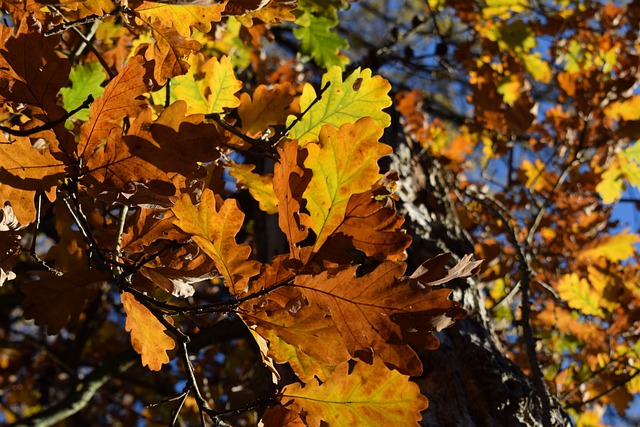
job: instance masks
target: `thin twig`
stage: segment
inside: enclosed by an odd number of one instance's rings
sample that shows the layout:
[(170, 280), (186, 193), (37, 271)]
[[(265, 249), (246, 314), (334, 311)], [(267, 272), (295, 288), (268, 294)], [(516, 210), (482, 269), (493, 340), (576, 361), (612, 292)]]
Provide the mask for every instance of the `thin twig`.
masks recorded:
[(43, 34), (46, 38), (54, 35), (60, 34), (70, 28), (73, 28), (77, 26), (87, 24), (96, 21), (105, 19), (106, 17), (114, 15), (119, 10), (117, 9), (112, 12), (108, 14), (102, 15), (91, 15), (81, 19), (75, 21), (67, 22), (58, 25), (44, 32)]
[(8, 134), (13, 136), (24, 137), (36, 134), (36, 133), (47, 130), (51, 130), (59, 124), (62, 123), (75, 114), (81, 110), (89, 107), (94, 100), (93, 96), (89, 95), (85, 101), (78, 107), (72, 110), (64, 115), (58, 119), (54, 120), (48, 122), (43, 125), (26, 130), (17, 130), (2, 126), (0, 126), (0, 131), (6, 132)]
[(297, 117), (295, 119), (285, 130), (282, 134), (275, 137), (275, 142), (273, 146), (277, 145), (284, 137), (288, 136), (291, 129), (310, 111), (313, 106), (321, 100), (324, 93), (329, 89), (331, 82), (328, 81), (320, 90), (317, 94), (315, 98), (305, 110)]
[(551, 414), (550, 395), (545, 383), (544, 378), (537, 355), (536, 346), (536, 341), (531, 323), (530, 289), (533, 272), (527, 256), (528, 252), (526, 247), (518, 241), (516, 230), (511, 220), (509, 211), (502, 203), (487, 195), (468, 191), (465, 193), (474, 200), (480, 203), (500, 218), (507, 233), (507, 238), (516, 252), (520, 274), (520, 286), (522, 299), (521, 304), (521, 321), (527, 356), (531, 367), (533, 383), (541, 403), (542, 417), (542, 423), (544, 427), (552, 427)]

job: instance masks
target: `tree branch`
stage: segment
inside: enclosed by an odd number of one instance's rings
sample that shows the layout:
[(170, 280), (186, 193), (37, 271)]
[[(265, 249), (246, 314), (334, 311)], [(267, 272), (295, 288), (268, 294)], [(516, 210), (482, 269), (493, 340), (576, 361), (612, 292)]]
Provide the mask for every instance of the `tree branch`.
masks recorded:
[(132, 367), (139, 356), (131, 349), (114, 358), (109, 362), (95, 369), (82, 380), (78, 382), (73, 390), (61, 401), (55, 405), (44, 410), (32, 416), (28, 417), (10, 425), (13, 427), (23, 427), (36, 425), (40, 427), (47, 427), (59, 422), (73, 415), (85, 407), (90, 401), (95, 393), (106, 383), (116, 376), (126, 371)]

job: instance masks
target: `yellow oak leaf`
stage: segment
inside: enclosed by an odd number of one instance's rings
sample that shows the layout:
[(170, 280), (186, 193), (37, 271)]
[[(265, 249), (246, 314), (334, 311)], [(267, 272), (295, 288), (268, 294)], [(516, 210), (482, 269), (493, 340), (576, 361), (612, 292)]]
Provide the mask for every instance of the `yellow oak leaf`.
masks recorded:
[(246, 187), (249, 191), (251, 195), (259, 204), (260, 209), (269, 214), (275, 214), (278, 210), (278, 200), (274, 193), (273, 186), (273, 178), (272, 174), (262, 175), (251, 172), (257, 166), (250, 164), (238, 164), (234, 162), (230, 162), (230, 175), (236, 178), (239, 185)]
[(557, 175), (550, 173), (546, 171), (546, 165), (539, 159), (535, 159), (535, 163), (531, 163), (530, 161), (525, 159), (522, 163), (520, 168), (526, 177), (526, 186), (535, 192), (547, 191), (548, 192), (552, 190), (554, 185), (558, 178)]
[[(232, 63), (226, 55), (219, 60), (215, 57), (198, 66), (192, 66), (186, 75), (175, 78), (172, 84), (177, 99), (188, 101), (188, 114), (201, 114), (222, 113), (225, 108), (234, 108), (240, 105), (240, 99), (234, 95), (242, 88), (242, 82), (236, 79)], [(204, 72), (204, 78), (196, 80), (195, 76)]]
[(383, 129), (370, 118), (359, 119), (355, 124), (344, 124), (338, 129), (331, 126), (324, 126), (319, 135), (320, 144), (306, 144), (309, 153), (304, 166), (312, 171), (313, 176), (303, 196), (307, 201), (307, 207), (310, 217), (309, 225), (317, 235), (314, 252), (320, 248), (326, 240), (343, 222), (348, 202), (352, 195), (367, 191), (381, 178), (377, 161), (382, 157), (391, 153), (390, 146), (377, 142), (383, 133)]
[(134, 295), (128, 292), (123, 292), (121, 295), (122, 304), (127, 316), (126, 320), (125, 329), (130, 332), (132, 345), (135, 351), (142, 356), (142, 366), (146, 366), (153, 371), (159, 371), (163, 365), (169, 362), (167, 351), (172, 350), (175, 346), (175, 341), (165, 333), (166, 329), (164, 325), (153, 315), (153, 313), (137, 300)]
[(539, 52), (534, 52), (536, 53), (522, 55), (522, 59), (527, 70), (532, 76), (535, 80), (546, 84), (549, 83), (553, 75), (551, 68), (548, 62), (543, 60)]
[(106, 13), (110, 13), (115, 10), (116, 4), (111, 0), (61, 0), (60, 3), (65, 9), (70, 10), (77, 11), (80, 18), (83, 18), (90, 15), (96, 15), (101, 16)]
[(605, 108), (605, 114), (608, 116), (617, 120), (640, 120), (640, 95), (635, 95), (626, 100), (613, 102)]
[[(322, 127), (327, 124), (337, 128), (346, 123), (353, 123), (364, 117), (370, 117), (377, 126), (383, 128), (390, 125), (390, 116), (382, 110), (392, 105), (392, 101), (388, 94), (391, 88), (388, 81), (379, 76), (372, 76), (371, 69), (356, 70), (343, 81), (340, 67), (334, 66), (322, 78), (322, 88), (326, 83), (330, 83), (328, 90), (324, 92), (321, 99), (293, 126), (290, 132), (291, 139), (298, 139), (301, 145), (317, 140)], [(303, 112), (316, 100), (317, 95), (312, 85), (305, 84), (300, 100), (300, 108)], [(287, 126), (291, 125), (295, 119), (294, 115), (287, 118)]]
[(418, 426), (421, 419), (420, 412), (428, 408), (428, 400), (420, 392), (418, 385), (410, 381), (409, 377), (388, 369), (380, 359), (375, 358), (371, 365), (360, 362), (355, 365), (353, 371), (349, 374), (349, 364), (345, 362), (338, 366), (326, 381), (320, 385), (314, 379), (303, 387), (298, 382), (287, 386), (281, 392), (281, 402), (289, 409), (304, 415), (307, 425), (311, 427), (318, 427), (324, 424), (333, 427), (369, 426), (373, 427), (384, 426)]
[(151, 1), (145, 1), (138, 5), (133, 11), (137, 13), (137, 18), (144, 22), (153, 29), (155, 25), (160, 25), (164, 27), (174, 27), (177, 32), (183, 37), (190, 37), (193, 28), (205, 33), (209, 32), (212, 27), (211, 23), (221, 21), (222, 17), (222, 13), (225, 9), (227, 0), (208, 6), (158, 3)]
[(523, 82), (520, 76), (513, 74), (509, 76), (504, 78), (501, 82), (497, 88), (498, 93), (503, 94), (503, 101), (509, 105), (513, 105), (517, 101), (520, 96), (522, 87), (523, 87)]
[(260, 272), (260, 263), (249, 259), (251, 249), (249, 245), (236, 243), (235, 237), (243, 226), (244, 214), (235, 200), (228, 199), (223, 202), (215, 196), (210, 189), (205, 189), (198, 206), (192, 204), (189, 194), (183, 194), (171, 208), (176, 217), (175, 224), (185, 232), (191, 234), (193, 239), (204, 252), (212, 258), (218, 270), (223, 276), (226, 284), (232, 294), (239, 294), (243, 292), (250, 278)]
[(579, 259), (584, 259), (588, 258), (595, 259), (603, 257), (613, 262), (623, 261), (633, 255), (636, 251), (635, 244), (640, 243), (640, 236), (634, 233), (630, 233), (628, 229), (618, 234), (604, 237), (598, 241), (595, 247), (581, 251), (578, 256)]
[(597, 293), (591, 286), (587, 280), (579, 277), (576, 273), (573, 273), (562, 276), (558, 282), (557, 289), (559, 294), (562, 299), (566, 300), (570, 307), (580, 310), (586, 315), (592, 315), (604, 317), (604, 313), (601, 307), (600, 301), (602, 296)]

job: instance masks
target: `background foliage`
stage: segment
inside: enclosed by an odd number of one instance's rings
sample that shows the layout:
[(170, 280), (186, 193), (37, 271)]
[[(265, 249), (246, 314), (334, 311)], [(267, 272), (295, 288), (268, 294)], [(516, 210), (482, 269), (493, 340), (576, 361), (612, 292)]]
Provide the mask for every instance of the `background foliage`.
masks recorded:
[[(398, 1), (231, 0), (203, 2), (3, 1), (0, 65), (1, 130), (0, 193), (4, 206), (0, 219), (0, 421), (19, 424), (106, 425), (228, 423), (235, 425), (414, 425), (418, 423), (476, 425), (508, 419), (527, 425), (593, 425), (635, 423), (632, 401), (640, 391), (639, 301), (635, 186), (640, 184), (638, 153), (640, 98), (638, 90), (640, 3), (566, 0)], [(454, 339), (460, 333), (476, 334), (474, 352), (490, 354), (501, 385), (483, 388), (481, 378), (455, 378), (453, 359), (437, 355), (469, 353), (468, 342)], [(485, 409), (473, 393), (498, 399), (501, 386), (520, 409)], [(489, 366), (475, 367), (477, 377), (490, 376)]]

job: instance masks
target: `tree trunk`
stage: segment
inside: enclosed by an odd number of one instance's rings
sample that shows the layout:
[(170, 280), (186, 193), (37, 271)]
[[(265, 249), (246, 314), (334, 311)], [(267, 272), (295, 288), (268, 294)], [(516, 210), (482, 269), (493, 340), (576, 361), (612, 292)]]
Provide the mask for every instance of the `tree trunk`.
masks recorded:
[[(558, 401), (549, 396), (548, 392), (541, 393), (537, 391), (533, 381), (524, 374), (520, 368), (504, 356), (485, 307), (484, 298), (474, 279), (453, 284), (452, 299), (460, 302), (470, 315), (439, 334), (440, 348), (434, 351), (424, 351), (421, 355), (425, 370), (418, 382), (430, 403), (422, 423), (431, 427), (440, 426), (566, 426), (571, 425), (571, 420)], [(444, 171), (437, 162), (424, 156), (418, 162), (408, 145), (396, 144), (391, 167), (400, 174), (397, 193), (400, 198), (399, 209), (407, 219), (406, 227), (414, 239), (409, 254), (409, 267), (414, 268), (422, 261), (440, 252), (452, 252), (455, 260), (475, 251), (473, 245), (459, 224)], [(548, 399), (549, 414), (544, 415), (541, 399)]]

